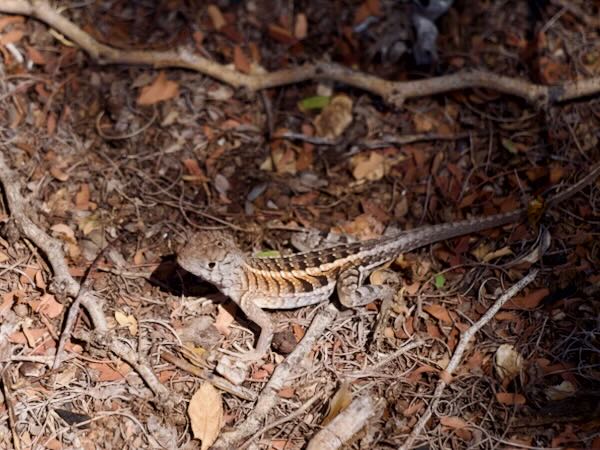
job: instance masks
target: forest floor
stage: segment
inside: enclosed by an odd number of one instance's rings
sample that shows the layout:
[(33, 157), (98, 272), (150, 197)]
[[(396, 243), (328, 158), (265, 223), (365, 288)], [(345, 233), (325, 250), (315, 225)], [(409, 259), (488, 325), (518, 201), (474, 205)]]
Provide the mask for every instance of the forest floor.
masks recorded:
[[(477, 88), (425, 95), (394, 106), (375, 94), (340, 83), (310, 80), (251, 93), (190, 70), (143, 65), (100, 64), (53, 27), (27, 16), (0, 15), (0, 150), (13, 181), (1, 176), (5, 196), (0, 207), (0, 449), (206, 448), (220, 434), (242, 428), (267, 382), (300, 340), (325, 305), (271, 312), (278, 333), (269, 355), (247, 367), (238, 386), (231, 373), (214, 373), (222, 352), (253, 347), (257, 329), (217, 290), (176, 266), (175, 256), (191, 231), (222, 228), (234, 232), (244, 250), (292, 252), (291, 238), (298, 230), (313, 229), (367, 239), (380, 236), (389, 228), (405, 229), (509, 211), (581, 178), (600, 157), (600, 105), (597, 95), (543, 107), (499, 91)], [(389, 267), (404, 280), (378, 336), (375, 332), (381, 301), (353, 310), (341, 309), (277, 393), (276, 402), (253, 432), (234, 448), (301, 449), (347, 404), (362, 395), (374, 400), (374, 413), (346, 444), (348, 448), (396, 449), (408, 442), (413, 449), (600, 448), (600, 188), (594, 183), (540, 219), (491, 230), (439, 243), (402, 255)], [(437, 57), (417, 67), (408, 5), (384, 0), (322, 2), (308, 1), (131, 2), (118, 0), (84, 2), (54, 1), (60, 13), (100, 42), (116, 48), (155, 51), (184, 48), (247, 74), (296, 67), (308, 62), (330, 61), (389, 80), (419, 80), (476, 68), (546, 86), (600, 76), (598, 5), (593, 1), (559, 2), (456, 2), (438, 20)], [(89, 313), (90, 295), (83, 300), (56, 366), (55, 357), (75, 292), (56, 288), (56, 268), (44, 249), (20, 228), (8, 190), (12, 186), (20, 193), (23, 211), (44, 233), (58, 240), (70, 276), (92, 293), (99, 310)], [(538, 268), (538, 275), (473, 336), (450, 380), (443, 377), (461, 336), (509, 288)], [(229, 392), (212, 380), (224, 374), (231, 384)], [(104, 319), (106, 328), (101, 340), (92, 336)], [(189, 402), (197, 391), (201, 400), (195, 413)], [(428, 410), (431, 415), (419, 429), (416, 425)]]

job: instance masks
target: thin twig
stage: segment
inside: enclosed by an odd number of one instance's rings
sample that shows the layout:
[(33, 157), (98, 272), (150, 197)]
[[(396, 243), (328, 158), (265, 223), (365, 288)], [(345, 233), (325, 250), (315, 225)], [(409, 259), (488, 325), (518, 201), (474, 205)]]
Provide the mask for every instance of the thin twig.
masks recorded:
[(326, 328), (331, 324), (338, 312), (333, 304), (330, 304), (317, 313), (302, 340), (283, 362), (276, 367), (270, 379), (263, 389), (254, 407), (243, 423), (237, 425), (235, 430), (221, 435), (214, 445), (214, 449), (233, 449), (236, 443), (253, 435), (262, 427), (263, 422), (271, 410), (276, 406), (280, 399), (278, 393), (293, 373), (299, 370), (302, 361), (309, 353)]
[(0, 152), (0, 182), (3, 187), (12, 219), (22, 234), (44, 252), (46, 256), (54, 274), (53, 291), (69, 297), (79, 298), (82, 306), (86, 309), (92, 320), (94, 328), (94, 334), (83, 332), (79, 333), (86, 341), (106, 348), (129, 364), (135, 369), (157, 397), (157, 404), (164, 406), (171, 406), (176, 400), (173, 396), (160, 382), (149, 367), (140, 362), (138, 356), (120, 341), (113, 338), (109, 330), (106, 317), (102, 309), (102, 303), (91, 289), (80, 293), (80, 285), (70, 274), (60, 243), (31, 221), (26, 212), (26, 202), (20, 193), (21, 185), (15, 173), (8, 166), (5, 160), (4, 154)]
[(66, 343), (70, 338), (78, 315), (81, 302), (81, 299), (85, 293), (89, 292), (92, 281), (91, 273), (95, 270), (100, 260), (111, 245), (110, 243), (100, 251), (87, 270), (81, 283), (81, 287), (77, 295), (69, 308), (61, 336), (58, 343), (53, 364), (51, 369), (56, 370), (62, 361), (62, 354)]
[(248, 389), (234, 385), (223, 378), (218, 376), (177, 357), (171, 353), (163, 351), (160, 355), (161, 359), (187, 372), (196, 377), (209, 381), (218, 388), (228, 393), (238, 397), (252, 402), (256, 400), (256, 394)]
[(505, 303), (516, 295), (536, 278), (540, 269), (533, 269), (531, 272), (510, 288), (495, 302), (483, 316), (463, 333), (451, 359), (446, 369), (442, 372), (434, 393), (433, 398), (427, 409), (420, 418), (403, 445), (399, 447), (399, 450), (408, 450), (412, 448), (415, 441), (427, 424), (440, 401), (442, 393), (447, 385), (451, 380), (452, 375), (459, 365), (470, 341), (479, 330), (492, 319)]
[(154, 67), (173, 67), (190, 69), (206, 75), (235, 87), (255, 91), (312, 80), (330, 80), (365, 90), (380, 96), (386, 101), (398, 106), (402, 105), (406, 99), (433, 95), (456, 90), (471, 88), (487, 88), (519, 97), (539, 107), (546, 107), (552, 104), (580, 98), (596, 94), (600, 91), (600, 77), (571, 81), (552, 86), (542, 85), (481, 70), (467, 70), (452, 74), (422, 80), (408, 81), (390, 81), (333, 63), (322, 62), (261, 74), (245, 74), (201, 56), (183, 48), (176, 51), (154, 51), (122, 50), (100, 43), (67, 18), (63, 16), (45, 0), (3, 0), (0, 4), (0, 12), (30, 16), (44, 22), (78, 45), (100, 64), (115, 64), (148, 65)]
[(9, 389), (8, 380), (6, 375), (9, 365), (8, 362), (0, 373), (0, 381), (2, 385), (3, 389), (4, 397), (4, 403), (6, 404), (8, 413), (9, 423), (13, 440), (13, 443), (15, 450), (19, 450), (21, 449), (19, 436), (16, 428), (17, 422), (15, 415), (14, 407), (11, 393)]

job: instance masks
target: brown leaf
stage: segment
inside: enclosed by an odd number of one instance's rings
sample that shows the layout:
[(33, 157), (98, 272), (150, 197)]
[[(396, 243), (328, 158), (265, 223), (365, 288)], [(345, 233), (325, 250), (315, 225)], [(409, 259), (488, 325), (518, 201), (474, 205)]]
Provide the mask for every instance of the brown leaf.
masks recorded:
[(40, 312), (49, 318), (55, 318), (62, 314), (64, 307), (63, 305), (56, 301), (54, 295), (48, 293), (43, 295), (40, 299), (40, 303), (38, 304), (36, 312)]
[(296, 38), (286, 29), (278, 25), (274, 24), (269, 24), (268, 28), (268, 32), (271, 38), (281, 43), (290, 45), (296, 43)]
[(40, 270), (35, 273), (35, 277), (34, 278), (36, 287), (42, 290), (45, 290), (47, 286), (43, 276), (43, 274), (41, 270)]
[(61, 238), (67, 242), (74, 243), (76, 242), (74, 231), (66, 224), (59, 223), (54, 225), (50, 228), (53, 232), (59, 234)]
[(2, 303), (0, 303), (0, 318), (1, 320), (6, 313), (6, 312), (10, 310), (12, 307), (14, 303), (14, 291), (12, 291), (2, 295)]
[(327, 416), (323, 420), (321, 424), (322, 426), (326, 426), (329, 423), (343, 410), (351, 403), (352, 399), (352, 393), (350, 389), (350, 385), (348, 382), (344, 382), (337, 391), (334, 395), (329, 405), (329, 410)]
[(306, 14), (302, 13), (297, 14), (294, 29), (294, 35), (299, 41), (307, 37), (307, 32), (308, 24)]
[(424, 406), (424, 402), (420, 400), (419, 400), (414, 403), (406, 408), (402, 412), (405, 417), (410, 417), (414, 415), (421, 410)]
[(55, 113), (53, 112), (49, 112), (51, 113), (48, 113), (46, 125), (48, 135), (52, 136), (55, 133), (57, 125), (57, 118)]
[(97, 378), (93, 378), (99, 382), (109, 382), (122, 380), (131, 370), (131, 367), (124, 363), (119, 363), (115, 366), (111, 364), (95, 362), (90, 362), (86, 364), (88, 368), (95, 370), (98, 372)]
[(151, 105), (176, 97), (178, 94), (178, 83), (167, 79), (165, 72), (161, 71), (154, 81), (150, 85), (143, 87), (137, 101), (138, 105)]
[(128, 315), (121, 311), (116, 310), (114, 314), (115, 319), (120, 326), (128, 328), (131, 335), (136, 336), (138, 332), (138, 324), (136, 318), (132, 315)]
[(352, 173), (355, 179), (360, 180), (366, 180), (375, 181), (381, 179), (385, 174), (386, 169), (385, 164), (385, 157), (379, 152), (373, 151), (367, 154), (361, 153), (351, 158), (351, 164), (353, 167)]
[(296, 340), (296, 342), (300, 342), (300, 340), (304, 337), (305, 331), (299, 324), (293, 322), (292, 327), (292, 331)]
[(184, 159), (183, 163), (190, 175), (184, 175), (183, 178), (185, 181), (189, 181), (195, 184), (206, 182), (207, 178), (203, 171), (199, 166), (197, 159)]
[(24, 23), (24, 17), (22, 16), (2, 16), (4, 17), (0, 17), (0, 31), (1, 31), (9, 25), (14, 24), (20, 24)]
[(28, 345), (32, 348), (34, 348), (40, 344), (43, 337), (48, 336), (48, 330), (45, 328), (23, 328), (23, 332), (27, 340)]
[(526, 400), (524, 396), (520, 394), (512, 393), (500, 392), (496, 394), (496, 398), (499, 403), (506, 405), (522, 405), (526, 403)]
[(549, 289), (545, 288), (539, 288), (541, 289), (534, 290), (523, 296), (515, 297), (507, 302), (502, 308), (504, 309), (523, 310), (532, 310), (536, 308), (546, 296), (550, 293)]
[(50, 174), (56, 179), (63, 182), (68, 180), (69, 179), (69, 175), (63, 171), (61, 167), (54, 165), (50, 167)]
[(509, 311), (499, 311), (494, 317), (495, 320), (504, 321), (511, 321), (515, 322), (519, 319), (519, 315)]
[(251, 69), (249, 60), (239, 45), (235, 45), (234, 50), (233, 59), (235, 68), (240, 72), (247, 74), (249, 74)]
[(2, 35), (0, 35), (0, 45), (3, 46), (10, 43), (15, 43), (21, 40), (24, 35), (24, 31), (22, 30), (14, 29)]
[(28, 45), (25, 46), (26, 49), (28, 58), (35, 64), (40, 65), (45, 65), (46, 63), (46, 59), (42, 53), (35, 48)]
[(218, 31), (226, 25), (226, 21), (222, 13), (219, 8), (215, 5), (212, 4), (207, 6), (207, 11), (210, 17), (214, 28)]
[(422, 309), (432, 316), (447, 325), (451, 324), (452, 322), (451, 318), (447, 309), (441, 305), (435, 304), (431, 305), (425, 306)]
[(75, 197), (75, 202), (76, 208), (83, 211), (89, 209), (90, 205), (90, 191), (88, 183), (83, 183)]
[(459, 417), (455, 416), (444, 416), (440, 418), (440, 423), (445, 426), (450, 428), (457, 429), (461, 429), (467, 427), (468, 427), (468, 423), (463, 419)]
[(349, 222), (344, 223), (338, 227), (342, 232), (356, 237), (362, 240), (380, 237), (384, 230), (384, 225), (368, 214), (361, 214)]
[(280, 389), (277, 394), (280, 398), (289, 399), (293, 398), (295, 395), (295, 389), (292, 387), (285, 387), (281, 389)]
[(217, 438), (223, 423), (223, 407), (221, 395), (214, 387), (211, 383), (204, 382), (192, 397), (188, 406), (188, 413), (194, 438), (202, 441), (201, 446), (201, 450), (208, 450)]
[(214, 326), (219, 332), (222, 336), (228, 336), (231, 332), (229, 328), (232, 323), (233, 323), (234, 319), (234, 313), (221, 305), (218, 305), (218, 312), (217, 317), (215, 321)]
[(353, 102), (351, 98), (344, 94), (339, 94), (332, 98), (329, 104), (323, 108), (321, 112), (314, 120), (315, 127), (317, 136), (334, 139), (340, 136), (352, 122), (352, 116)]

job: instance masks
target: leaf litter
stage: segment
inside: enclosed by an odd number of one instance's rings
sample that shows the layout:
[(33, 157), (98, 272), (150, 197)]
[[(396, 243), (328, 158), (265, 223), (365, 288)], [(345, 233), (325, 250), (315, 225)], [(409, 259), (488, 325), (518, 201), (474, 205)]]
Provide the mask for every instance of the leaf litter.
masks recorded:
[[(361, 239), (381, 236), (390, 225), (406, 229), (503, 211), (522, 205), (522, 194), (538, 195), (599, 157), (595, 148), (598, 117), (592, 102), (560, 105), (555, 115), (544, 115), (513, 98), (475, 89), (416, 99), (396, 111), (373, 96), (309, 82), (263, 92), (272, 109), (270, 118), (259, 98), (181, 70), (98, 66), (63, 38), (33, 20), (0, 15), (0, 48), (5, 80), (0, 106), (11, 141), (10, 156), (24, 183), (35, 222), (62, 240), (70, 269), (81, 276), (91, 261), (81, 242), (98, 232), (104, 241), (117, 239), (117, 251), (129, 267), (118, 271), (107, 258), (91, 276), (109, 317), (115, 317), (114, 333), (158, 370), (168, 368), (167, 386), (190, 403), (161, 416), (131, 366), (70, 342), (69, 357), (56, 373), (65, 382), (51, 386), (46, 362), (53, 356), (66, 305), (49, 291), (53, 277), (40, 253), (3, 229), (0, 252), (4, 290), (0, 307), (3, 327), (13, 327), (0, 344), (11, 351), (12, 394), (18, 413), (27, 418), (16, 427), (23, 444), (37, 439), (51, 449), (108, 441), (142, 448), (179, 436), (208, 448), (225, 427), (238, 427), (252, 407), (251, 402), (226, 393), (172, 365), (161, 366), (159, 354), (166, 348), (197, 365), (215, 366), (211, 346), (178, 342), (177, 335), (191, 321), (208, 319), (219, 330), (210, 342), (230, 350), (253, 344), (241, 315), (216, 305), (218, 294), (162, 260), (183, 243), (183, 232), (195, 227), (236, 226), (245, 250), (289, 252), (290, 229), (342, 230)], [(402, 277), (405, 289), (392, 307), (382, 339), (368, 340), (380, 303), (340, 319), (309, 356), (308, 368), (279, 391), (283, 401), (273, 413), (274, 421), (291, 414), (316, 395), (323, 397), (312, 408), (263, 434), (258, 446), (304, 445), (324, 421), (327, 404), (340, 410), (353, 393), (367, 389), (387, 400), (386, 419), (369, 424), (371, 431), (357, 437), (359, 445), (398, 448), (426, 407), (460, 333), (481, 316), (491, 301), (542, 257), (546, 272), (543, 280), (509, 302), (472, 342), (452, 389), (443, 393), (447, 409), (433, 417), (422, 438), (431, 446), (494, 448), (499, 439), (516, 444), (592, 448), (598, 442), (588, 430), (597, 418), (574, 400), (552, 427), (533, 425), (549, 417), (548, 408), (592, 390), (597, 383), (596, 308), (593, 289), (599, 278), (591, 223), (598, 211), (588, 191), (549, 216), (553, 241), (546, 252), (533, 252), (535, 233), (524, 224), (458, 239), (405, 255), (390, 267)], [(189, 12), (185, 4), (121, 6), (113, 16), (104, 14), (100, 4), (62, 12), (106, 44), (144, 49), (190, 47), (249, 74), (255, 66), (273, 69), (327, 57), (375, 73), (405, 78), (414, 75), (410, 54), (385, 22), (393, 16), (385, 3), (371, 0), (334, 10), (334, 5), (307, 2), (291, 12), (283, 2), (269, 11), (262, 2), (201, 7)], [(597, 75), (599, 68), (593, 49), (579, 46), (574, 26), (593, 43), (597, 32), (577, 24), (577, 17), (550, 4), (546, 14), (557, 18), (533, 41), (528, 40), (525, 6), (516, 2), (504, 8), (458, 5), (440, 29), (441, 70), (472, 64), (523, 77), (528, 49), (535, 41), (538, 62), (528, 69), (546, 84), (581, 77), (585, 71)], [(47, 424), (49, 403), (95, 418), (89, 429), (70, 433), (31, 424)], [(454, 139), (371, 149), (360, 144), (383, 136), (434, 132)], [(314, 311), (305, 309), (269, 312), (280, 327), (301, 339)], [(275, 353), (245, 376), (244, 386), (258, 393), (283, 358)], [(330, 146), (267, 136), (268, 120), (278, 129), (330, 140)], [(149, 282), (134, 271), (147, 264), (171, 274), (168, 285)], [(377, 366), (415, 335), (427, 339), (427, 345)], [(16, 368), (25, 361), (43, 365), (37, 374)], [(195, 17), (194, 33), (183, 33), (183, 17)], [(142, 434), (134, 420), (109, 415), (120, 410), (147, 426)], [(101, 138), (108, 130), (130, 137), (115, 141)], [(363, 378), (355, 378), (358, 368), (377, 367)], [(80, 317), (77, 330), (88, 326), (86, 317)], [(10, 211), (2, 210), (4, 224)]]

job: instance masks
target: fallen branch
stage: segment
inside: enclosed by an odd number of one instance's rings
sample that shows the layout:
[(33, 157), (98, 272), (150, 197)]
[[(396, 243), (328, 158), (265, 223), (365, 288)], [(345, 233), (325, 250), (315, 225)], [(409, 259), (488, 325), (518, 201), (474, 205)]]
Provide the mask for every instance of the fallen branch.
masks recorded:
[(236, 88), (244, 88), (254, 91), (311, 80), (327, 80), (334, 81), (365, 90), (380, 96), (386, 101), (400, 107), (406, 99), (431, 95), (468, 88), (486, 88), (520, 97), (539, 107), (545, 107), (558, 102), (562, 102), (596, 94), (600, 91), (600, 77), (571, 81), (552, 86), (542, 85), (481, 70), (472, 70), (423, 80), (409, 81), (391, 81), (361, 72), (354, 71), (334, 63), (318, 63), (261, 74), (245, 74), (181, 48), (177, 51), (153, 51), (121, 50), (99, 42), (71, 21), (63, 16), (45, 0), (3, 0), (0, 4), (0, 12), (30, 16), (45, 23), (68, 38), (84, 50), (99, 64), (114, 64), (147, 65), (155, 67), (178, 67), (196, 71), (228, 84)]
[(479, 330), (492, 319), (505, 303), (513, 297), (535, 279), (538, 273), (539, 269), (534, 269), (527, 275), (505, 292), (489, 309), (483, 316), (463, 333), (451, 359), (446, 369), (442, 372), (434, 393), (432, 400), (427, 409), (416, 424), (406, 440), (399, 450), (410, 450), (414, 445), (415, 441), (427, 424), (441, 399), (441, 396), (445, 388), (451, 381), (452, 375), (459, 365), (470, 341)]
[(51, 286), (54, 293), (64, 297), (78, 298), (81, 304), (87, 311), (94, 327), (94, 334), (85, 336), (91, 343), (100, 344), (132, 366), (144, 380), (157, 397), (157, 405), (170, 405), (173, 400), (173, 396), (160, 382), (149, 368), (140, 362), (136, 354), (129, 349), (125, 344), (111, 337), (106, 318), (102, 309), (100, 300), (91, 289), (81, 291), (80, 285), (70, 274), (60, 243), (31, 221), (25, 211), (27, 203), (21, 194), (21, 184), (16, 175), (8, 166), (4, 157), (4, 153), (0, 152), (0, 182), (4, 190), (11, 219), (23, 236), (30, 240), (45, 254), (54, 274), (54, 278)]
[(367, 393), (356, 399), (355, 399), (328, 424), (313, 437), (306, 448), (308, 450), (335, 450), (340, 448), (365, 426), (370, 419), (381, 413), (382, 415), (385, 402), (382, 400), (377, 400), (371, 395)]
[(255, 434), (262, 426), (267, 416), (280, 400), (278, 393), (293, 373), (301, 367), (301, 363), (311, 350), (326, 328), (331, 324), (338, 312), (334, 305), (330, 304), (317, 313), (301, 341), (282, 363), (276, 367), (270, 379), (262, 390), (257, 402), (245, 421), (237, 425), (235, 431), (223, 433), (214, 445), (214, 449), (228, 449), (235, 448), (237, 443)]

